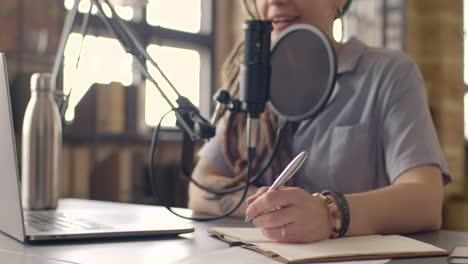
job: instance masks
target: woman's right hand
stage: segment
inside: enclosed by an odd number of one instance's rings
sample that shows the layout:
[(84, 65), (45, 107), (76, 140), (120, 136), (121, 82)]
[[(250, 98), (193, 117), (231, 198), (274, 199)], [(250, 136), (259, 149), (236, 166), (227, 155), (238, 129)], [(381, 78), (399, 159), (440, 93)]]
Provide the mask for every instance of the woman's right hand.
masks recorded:
[(295, 187), (282, 187), (273, 191), (267, 192), (268, 187), (263, 187), (258, 190), (256, 194), (250, 197), (246, 201), (246, 215), (252, 219), (255, 226), (262, 228), (263, 234), (267, 237), (274, 240), (291, 243), (308, 243), (328, 239), (332, 231), (332, 221), (329, 210), (321, 199), (310, 194), (302, 189)]

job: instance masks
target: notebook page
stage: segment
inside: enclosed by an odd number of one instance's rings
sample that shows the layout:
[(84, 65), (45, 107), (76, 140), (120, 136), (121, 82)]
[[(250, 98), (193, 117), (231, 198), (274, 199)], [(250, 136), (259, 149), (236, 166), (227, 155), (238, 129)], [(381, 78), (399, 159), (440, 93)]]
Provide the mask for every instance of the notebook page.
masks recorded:
[(259, 228), (249, 228), (227, 227), (229, 228), (223, 227), (214, 227), (210, 229), (212, 230), (225, 235), (225, 237), (231, 238), (231, 240), (236, 241), (241, 241), (246, 243), (263, 242), (274, 241), (265, 237), (262, 233), (261, 229)]
[[(281, 264), (277, 261), (256, 252), (246, 249), (239, 247), (233, 247), (227, 249), (219, 250), (193, 256), (188, 257), (172, 263), (171, 264), (238, 264), (240, 263), (245, 264)], [(356, 261), (338, 262), (334, 262), (331, 264), (384, 264), (390, 261), (390, 259), (383, 260)]]
[(337, 239), (326, 240), (308, 244), (293, 244), (273, 242), (265, 243), (254, 243), (261, 248), (274, 252), (291, 261), (314, 258), (320, 258), (346, 256), (382, 254), (407, 253), (436, 252), (446, 252), (445, 250), (420, 241), (405, 237), (396, 235), (384, 236), (376, 235), (366, 236), (348, 237)]

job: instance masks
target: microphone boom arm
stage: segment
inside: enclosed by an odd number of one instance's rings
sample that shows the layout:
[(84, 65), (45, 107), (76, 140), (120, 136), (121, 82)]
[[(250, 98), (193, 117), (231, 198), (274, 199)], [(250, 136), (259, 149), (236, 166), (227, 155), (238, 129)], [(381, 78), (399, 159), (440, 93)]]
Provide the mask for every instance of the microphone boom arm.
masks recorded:
[[(201, 114), (197, 107), (191, 103), (189, 99), (181, 95), (163, 72), (159, 66), (146, 51), (143, 46), (139, 41), (132, 33), (118, 15), (108, 0), (103, 1), (108, 5), (115, 20), (110, 19), (105, 13), (99, 0), (91, 0), (97, 8), (100, 16), (108, 30), (114, 35), (126, 52), (134, 56), (145, 78), (152, 82), (163, 98), (175, 113), (177, 120), (177, 126), (181, 129), (194, 141), (201, 140), (205, 140), (214, 136), (215, 132), (215, 127), (206, 120)], [(53, 78), (54, 86), (57, 86), (57, 80), (59, 68), (62, 63), (66, 44), (69, 35), (71, 31), (78, 12), (78, 7), (81, 0), (76, 0), (72, 9), (67, 16), (66, 21), (61, 36), (58, 51), (54, 62), (53, 71)], [(160, 73), (164, 79), (178, 96), (176, 100), (178, 107), (174, 105), (148, 71), (145, 64), (147, 60), (151, 62)], [(69, 95), (64, 95), (65, 98)]]

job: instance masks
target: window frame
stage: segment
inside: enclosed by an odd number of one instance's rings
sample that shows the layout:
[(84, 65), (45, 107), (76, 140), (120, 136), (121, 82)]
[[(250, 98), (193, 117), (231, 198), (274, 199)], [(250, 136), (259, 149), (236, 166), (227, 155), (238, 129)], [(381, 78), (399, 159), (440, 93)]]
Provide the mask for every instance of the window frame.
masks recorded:
[[(214, 77), (215, 65), (215, 24), (216, 19), (215, 15), (216, 5), (216, 0), (201, 0), (201, 7), (202, 11), (200, 28), (200, 32), (196, 33), (185, 32), (148, 24), (146, 17), (146, 7), (134, 7), (134, 18), (129, 21), (125, 21), (139, 39), (145, 48), (151, 45), (159, 45), (196, 50), (200, 55), (200, 111), (203, 116), (208, 118), (212, 109), (211, 95), (214, 90), (215, 76)], [(128, 116), (125, 118), (135, 118), (139, 121), (136, 125), (136, 131), (125, 131), (125, 134), (139, 134), (146, 135), (151, 132), (152, 127), (146, 124), (145, 115), (145, 79), (138, 69), (137, 63), (134, 59), (133, 66), (133, 84), (136, 88), (136, 95), (132, 102), (133, 108), (130, 112), (137, 115), (133, 117)], [(112, 33), (108, 30), (98, 15), (89, 15), (89, 27), (87, 35), (110, 38), (115, 39)], [(162, 133), (161, 140), (170, 139), (168, 140), (181, 139), (180, 135), (163, 135), (168, 133), (179, 132), (179, 129), (175, 127), (161, 127)], [(85, 14), (79, 12), (76, 17), (71, 33), (80, 33), (80, 25), (82, 24)], [(116, 18), (109, 18), (113, 20)]]

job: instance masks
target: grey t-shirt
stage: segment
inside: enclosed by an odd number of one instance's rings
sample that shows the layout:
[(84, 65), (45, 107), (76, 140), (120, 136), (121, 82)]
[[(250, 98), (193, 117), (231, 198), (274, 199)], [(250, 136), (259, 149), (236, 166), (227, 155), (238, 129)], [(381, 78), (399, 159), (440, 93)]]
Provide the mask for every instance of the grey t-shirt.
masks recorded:
[[(344, 193), (355, 193), (380, 188), (390, 184), (400, 175), (409, 169), (424, 165), (436, 165), (440, 167), (445, 185), (450, 182), (449, 170), (442, 153), (429, 111), (423, 79), (415, 63), (401, 52), (368, 47), (353, 37), (344, 46), (338, 58), (338, 77), (334, 93), (326, 108), (316, 119), (302, 121), (294, 134), (288, 134), (294, 156), (304, 150), (309, 152), (308, 158), (295, 177), (296, 185), (310, 192), (317, 192), (328, 189)], [(197, 155), (210, 161), (232, 178), (233, 173), (227, 165), (220, 148), (220, 141), (224, 128), (222, 124), (218, 126), (216, 136), (203, 146)]]

